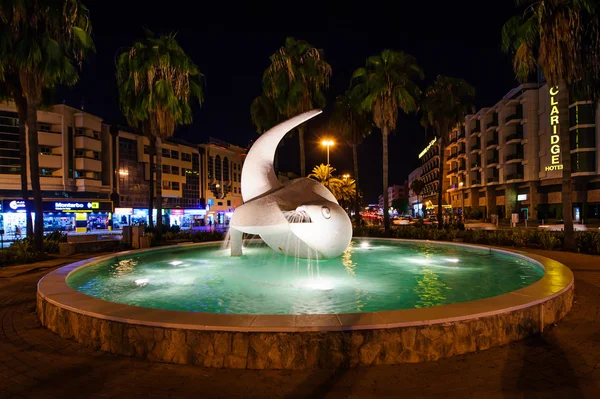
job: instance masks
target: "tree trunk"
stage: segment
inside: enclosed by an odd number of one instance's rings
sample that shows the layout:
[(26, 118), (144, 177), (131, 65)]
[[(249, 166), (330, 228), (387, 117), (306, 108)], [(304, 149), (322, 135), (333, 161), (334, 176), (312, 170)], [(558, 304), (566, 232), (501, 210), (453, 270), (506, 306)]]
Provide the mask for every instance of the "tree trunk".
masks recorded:
[(304, 126), (300, 126), (299, 128), (298, 126), (299, 136), (300, 153), (301, 173), (301, 177), (306, 177), (306, 166), (305, 151), (304, 138), (305, 128)]
[(355, 210), (355, 220), (358, 221), (360, 220), (359, 197), (359, 183), (358, 166), (357, 143), (352, 144), (353, 158), (354, 173), (355, 185), (355, 202), (354, 206)]
[(439, 133), (440, 141), (439, 159), (440, 167), (439, 165), (438, 188), (438, 227), (440, 230), (444, 228), (443, 223), (443, 208), (442, 204), (443, 194), (443, 187), (445, 156), (446, 138), (447, 130), (446, 126), (442, 126)]
[(23, 97), (21, 93), (15, 90), (15, 103), (17, 107), (19, 120), (19, 147), (21, 155), (20, 159), (21, 189), (21, 196), (26, 206), (26, 233), (27, 237), (33, 237), (33, 224), (29, 202), (27, 166), (28, 155), (27, 146), (27, 131), (26, 127), (27, 121), (27, 100)]
[(43, 218), (43, 207), (39, 173), (39, 158), (37, 122), (37, 104), (29, 100), (27, 108), (27, 122), (29, 150), (30, 172), (30, 176), (34, 202), (35, 221), (34, 222), (34, 247), (36, 251), (43, 252), (43, 231), (44, 227)]
[(152, 229), (154, 226), (153, 216), (154, 186), (154, 172), (155, 168), (154, 163), (154, 157), (156, 153), (156, 149), (155, 142), (152, 135), (149, 135), (149, 170), (150, 174), (149, 179), (149, 192), (148, 213), (149, 227)]
[(156, 136), (156, 160), (157, 158), (156, 167), (156, 200), (157, 218), (156, 225), (159, 235), (162, 231), (162, 173), (162, 143), (160, 138)]
[(383, 153), (383, 195), (384, 207), (383, 211), (384, 225), (385, 232), (390, 229), (389, 207), (388, 186), (388, 128), (384, 127), (382, 131)]
[(571, 153), (569, 123), (569, 89), (567, 85), (561, 85), (558, 96), (560, 121), (559, 125), (560, 133), (560, 143), (562, 162), (563, 167), (562, 172), (562, 203), (564, 226), (564, 250), (574, 250), (576, 247), (576, 240), (573, 228), (572, 193), (571, 164)]

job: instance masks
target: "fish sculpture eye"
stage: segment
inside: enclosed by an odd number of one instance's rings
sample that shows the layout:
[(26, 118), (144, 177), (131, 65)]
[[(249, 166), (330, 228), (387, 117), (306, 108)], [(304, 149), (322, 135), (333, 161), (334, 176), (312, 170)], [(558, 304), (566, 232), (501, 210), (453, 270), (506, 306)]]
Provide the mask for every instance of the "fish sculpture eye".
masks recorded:
[(323, 206), (321, 210), (321, 212), (324, 218), (326, 219), (330, 219), (331, 215), (331, 211), (330, 210), (327, 206)]

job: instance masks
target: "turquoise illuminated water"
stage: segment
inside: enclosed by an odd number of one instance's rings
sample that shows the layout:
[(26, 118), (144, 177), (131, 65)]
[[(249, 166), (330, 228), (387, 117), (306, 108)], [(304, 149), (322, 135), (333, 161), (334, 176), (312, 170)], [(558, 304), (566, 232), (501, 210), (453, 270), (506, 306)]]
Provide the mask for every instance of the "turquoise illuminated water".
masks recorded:
[(254, 244), (244, 249), (245, 256), (237, 258), (228, 256), (228, 251), (216, 246), (168, 248), (130, 257), (120, 257), (76, 272), (68, 278), (68, 285), (85, 294), (113, 302), (150, 308), (232, 314), (321, 314), (366, 312), (436, 306), (496, 296), (530, 285), (540, 279), (544, 273), (541, 267), (524, 259), (483, 249), (440, 244), (371, 240), (355, 240), (341, 258), (324, 261), (299, 260), (275, 254), (269, 247)]

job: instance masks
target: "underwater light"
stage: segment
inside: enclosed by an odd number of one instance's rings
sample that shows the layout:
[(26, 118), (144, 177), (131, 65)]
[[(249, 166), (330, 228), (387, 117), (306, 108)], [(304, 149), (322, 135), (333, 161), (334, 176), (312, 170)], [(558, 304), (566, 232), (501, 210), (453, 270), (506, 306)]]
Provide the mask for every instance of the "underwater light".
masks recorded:
[(455, 258), (449, 258), (445, 259), (445, 261), (454, 263), (458, 263), (459, 261), (459, 259)]
[(329, 291), (334, 289), (334, 285), (329, 282), (325, 281), (315, 281), (313, 282), (309, 282), (306, 286), (309, 288), (320, 291)]
[(173, 261), (169, 263), (171, 264), (170, 265), (176, 266), (181, 264), (184, 262), (180, 261)]
[(364, 241), (363, 242), (362, 241), (360, 245), (361, 247), (362, 248), (369, 248), (370, 246), (368, 242)]
[(142, 286), (146, 285), (149, 281), (149, 279), (147, 278), (142, 278), (144, 279), (139, 279), (135, 280), (135, 284), (138, 286)]

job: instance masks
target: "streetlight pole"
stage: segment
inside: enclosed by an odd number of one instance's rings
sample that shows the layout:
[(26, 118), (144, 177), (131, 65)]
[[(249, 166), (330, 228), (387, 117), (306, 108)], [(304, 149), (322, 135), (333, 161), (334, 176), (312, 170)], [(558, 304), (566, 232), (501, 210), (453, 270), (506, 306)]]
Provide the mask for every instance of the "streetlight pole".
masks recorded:
[(326, 146), (327, 152), (327, 165), (329, 165), (330, 164), (329, 159), (329, 150), (330, 146), (334, 145), (335, 144), (333, 140), (323, 140), (321, 144), (325, 146)]

